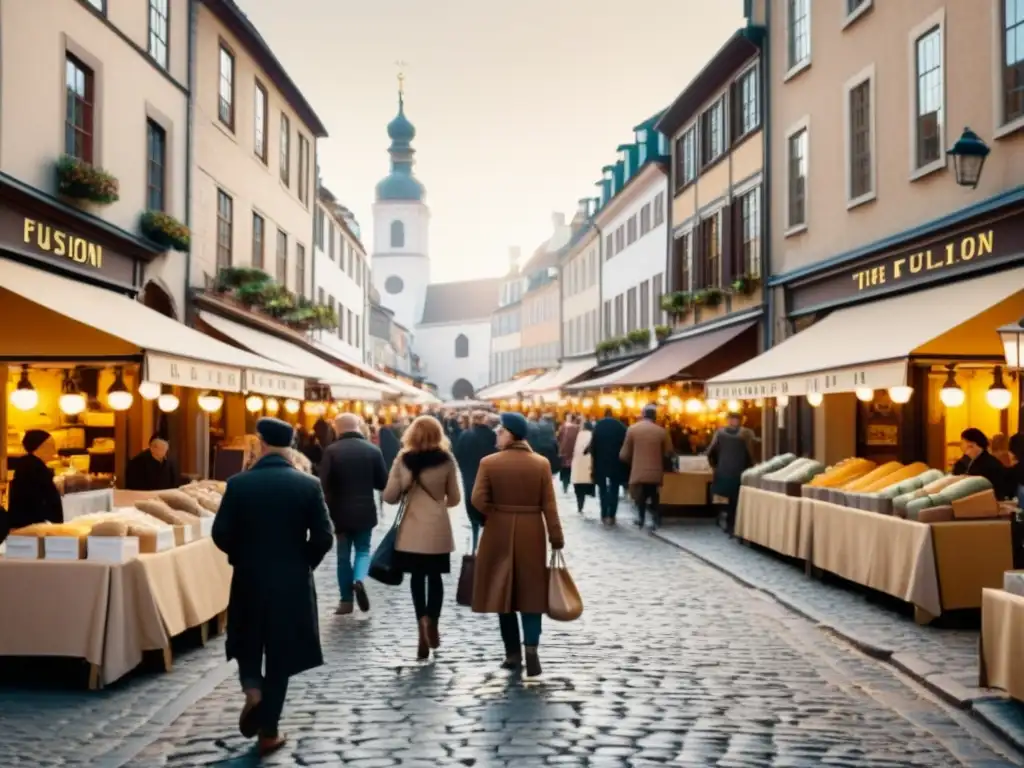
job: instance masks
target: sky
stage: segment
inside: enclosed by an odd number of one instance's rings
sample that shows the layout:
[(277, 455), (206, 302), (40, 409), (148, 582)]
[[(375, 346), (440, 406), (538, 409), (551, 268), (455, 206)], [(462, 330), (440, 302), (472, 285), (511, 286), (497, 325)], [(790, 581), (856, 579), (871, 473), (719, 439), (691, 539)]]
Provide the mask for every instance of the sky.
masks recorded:
[[(367, 248), (372, 248), (372, 204), (375, 184), (389, 172), (387, 124), (397, 113), (397, 62), (405, 61), (406, 113), (417, 129), (415, 174), (425, 186), (431, 213), (430, 248), (432, 282), (502, 275), (507, 271), (509, 247), (519, 246), (526, 257), (551, 235), (553, 212), (562, 211), (570, 220), (581, 197), (595, 197), (602, 166), (616, 160), (616, 146), (632, 140), (632, 127), (669, 105), (742, 22), (743, 0), (675, 0), (668, 4), (635, 4), (603, 0), (335, 0), (235, 0), (255, 24), (328, 129), (329, 137), (318, 145), (322, 181), (358, 218)], [(671, 17), (657, 18), (652, 12), (671, 9)]]

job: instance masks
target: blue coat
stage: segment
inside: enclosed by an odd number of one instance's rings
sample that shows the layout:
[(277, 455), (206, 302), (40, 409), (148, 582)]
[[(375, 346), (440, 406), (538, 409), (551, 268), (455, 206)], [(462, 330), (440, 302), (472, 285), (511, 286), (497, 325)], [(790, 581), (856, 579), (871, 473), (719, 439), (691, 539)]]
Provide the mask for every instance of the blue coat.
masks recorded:
[(294, 468), (286, 458), (274, 454), (263, 457), (247, 471), (230, 478), (211, 532), (216, 546), (226, 553), (233, 568), (228, 614), (227, 658), (260, 658), (265, 652), (267, 675), (291, 676), (323, 664), (318, 621), (318, 608), (313, 573), (331, 547), (334, 537), (319, 480)]

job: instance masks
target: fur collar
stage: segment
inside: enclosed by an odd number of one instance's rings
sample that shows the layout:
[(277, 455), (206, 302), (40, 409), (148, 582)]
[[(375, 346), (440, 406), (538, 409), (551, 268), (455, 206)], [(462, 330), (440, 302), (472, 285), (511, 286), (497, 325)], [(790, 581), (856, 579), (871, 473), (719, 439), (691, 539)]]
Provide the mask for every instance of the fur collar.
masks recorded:
[(415, 477), (425, 470), (443, 465), (451, 460), (450, 454), (446, 451), (438, 449), (421, 452), (404, 452), (401, 457), (403, 464)]

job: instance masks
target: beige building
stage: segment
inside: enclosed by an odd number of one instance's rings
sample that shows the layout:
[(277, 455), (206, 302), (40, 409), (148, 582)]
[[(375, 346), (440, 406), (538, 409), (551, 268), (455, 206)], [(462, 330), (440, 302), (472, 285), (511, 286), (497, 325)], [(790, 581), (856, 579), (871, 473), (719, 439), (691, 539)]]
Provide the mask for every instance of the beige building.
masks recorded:
[(316, 189), (316, 141), (328, 135), (323, 124), (255, 28), (232, 0), (203, 0), (196, 5), (193, 147), (192, 216), (193, 241), (191, 271), (191, 285), (201, 286), (226, 266), (258, 266), (292, 291), (312, 299), (313, 232)]
[[(718, 397), (773, 398), (781, 417), (777, 448), (815, 456), (829, 463), (855, 454), (876, 460), (922, 461), (946, 470), (958, 456), (959, 431), (971, 425), (990, 435), (1017, 431), (1018, 387), (1006, 388), (1001, 370), (1009, 362), (996, 329), (1024, 315), (1024, 191), (1024, 48), (1014, 42), (1024, 36), (1024, 18), (1012, 4), (991, 0), (813, 3), (809, 0), (764, 0), (754, 4), (755, 21), (768, 25), (770, 186), (771, 350), (714, 380), (712, 390)], [(990, 153), (981, 168), (964, 157), (964, 149)]]
[(562, 257), (560, 280), (561, 292), (561, 356), (565, 358), (594, 354), (598, 340), (601, 299), (601, 288), (600, 233), (590, 220), (595, 201), (588, 198), (580, 201), (580, 211), (581, 223)]
[[(62, 154), (105, 171), (118, 182), (117, 200), (110, 202), (78, 201), (64, 194), (62, 201), (72, 205), (53, 216), (39, 216), (39, 233), (56, 229), (91, 243), (100, 243), (95, 231), (103, 230), (103, 245), (131, 257), (143, 257), (145, 283), (159, 288), (161, 310), (183, 318), (187, 256), (165, 250), (140, 237), (140, 216), (150, 208), (169, 214), (182, 223), (187, 221), (188, 53), (188, 15), (186, 7), (171, 12), (168, 0), (108, 4), (102, 0), (48, 0), (44, 2), (4, 3), (0, 9), (0, 25), (4, 31), (2, 54), (3, 111), (0, 120), (0, 168), (6, 176), (5, 186), (25, 185), (58, 202), (56, 163)], [(137, 282), (129, 272), (115, 279), (129, 285)]]

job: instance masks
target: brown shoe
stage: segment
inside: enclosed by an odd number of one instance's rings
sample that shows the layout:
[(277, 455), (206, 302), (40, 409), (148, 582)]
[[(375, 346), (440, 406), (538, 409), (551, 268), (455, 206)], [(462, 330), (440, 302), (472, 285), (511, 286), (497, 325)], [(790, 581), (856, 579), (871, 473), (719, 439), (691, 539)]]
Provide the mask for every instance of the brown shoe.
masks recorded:
[(427, 638), (431, 649), (435, 649), (439, 648), (441, 643), (439, 634), (438, 619), (434, 618), (428, 619), (427, 630)]
[(418, 623), (418, 639), (417, 660), (422, 661), (428, 659), (430, 654), (429, 631), (429, 618), (423, 616)]
[(265, 736), (261, 735), (258, 740), (257, 745), (258, 751), (261, 758), (268, 756), (281, 749), (287, 743), (287, 739), (285, 735)]
[(354, 610), (353, 603), (350, 601), (340, 601), (335, 611), (335, 615), (347, 615), (352, 614)]

